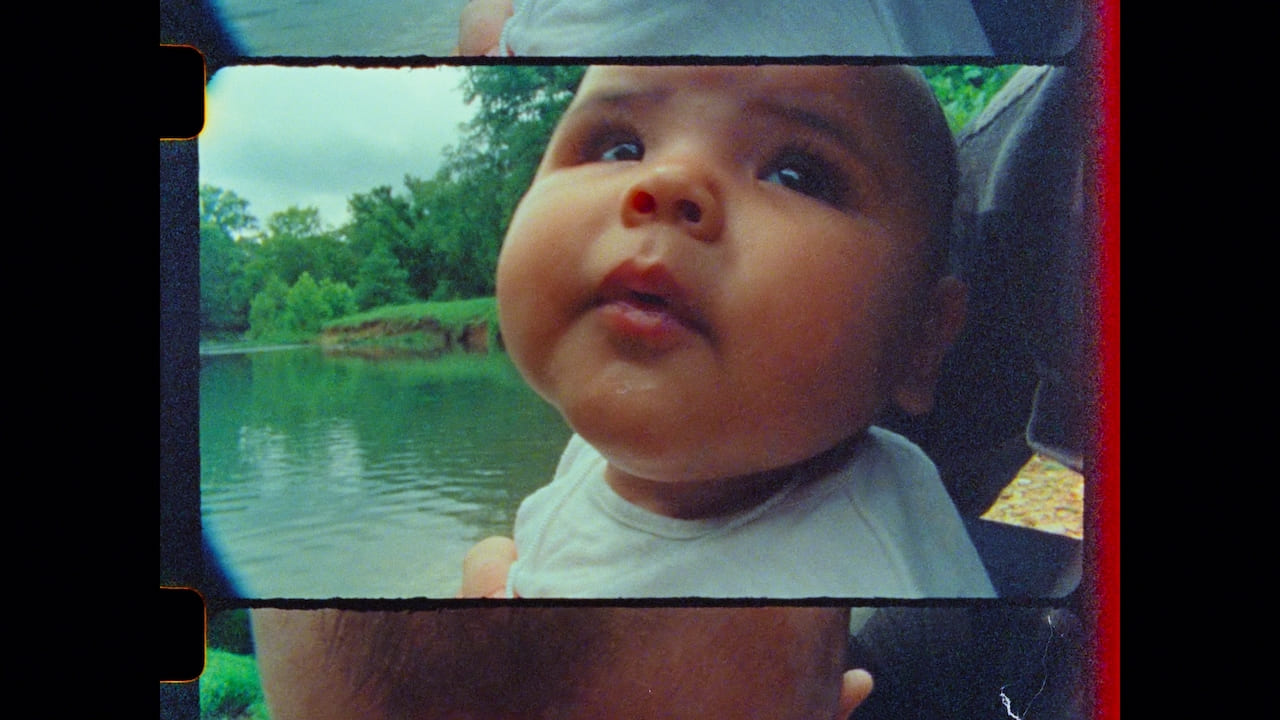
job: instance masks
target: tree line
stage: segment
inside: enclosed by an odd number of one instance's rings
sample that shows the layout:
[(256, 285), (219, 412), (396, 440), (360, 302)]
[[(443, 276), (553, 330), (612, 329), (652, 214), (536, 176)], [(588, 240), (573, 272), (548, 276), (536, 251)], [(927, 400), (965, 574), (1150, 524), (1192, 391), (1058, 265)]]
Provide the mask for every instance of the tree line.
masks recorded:
[[(289, 340), (314, 335), (326, 320), (384, 305), (424, 300), (454, 300), (492, 295), (498, 252), (511, 214), (531, 180), (555, 124), (571, 98), (585, 70), (580, 67), (540, 65), (534, 66), (478, 66), (466, 68), (461, 88), (466, 102), (478, 105), (473, 119), (463, 125), (462, 141), (446, 150), (441, 168), (429, 179), (406, 174), (402, 188), (379, 186), (348, 198), (350, 221), (338, 228), (326, 228), (315, 207), (290, 207), (260, 222), (250, 211), (248, 201), (229, 189), (206, 185), (199, 187), (200, 227), (201, 336), (242, 337), (259, 340)], [(955, 66), (923, 68), (955, 129), (980, 110), (1016, 68)]]
[(314, 334), (325, 320), (383, 305), (423, 300), (454, 300), (492, 295), (498, 250), (510, 215), (532, 178), (555, 123), (573, 95), (584, 68), (563, 66), (479, 66), (466, 69), (461, 89), (466, 102), (478, 106), (473, 119), (463, 125), (460, 143), (446, 149), (442, 167), (429, 179), (406, 174), (401, 188), (380, 186), (348, 198), (350, 221), (338, 228), (325, 227), (316, 208), (291, 207), (273, 214), (263, 224), (251, 214), (248, 201), (229, 189), (206, 185), (199, 187), (200, 227), (201, 334), (205, 336), (242, 336), (260, 340), (292, 339)]

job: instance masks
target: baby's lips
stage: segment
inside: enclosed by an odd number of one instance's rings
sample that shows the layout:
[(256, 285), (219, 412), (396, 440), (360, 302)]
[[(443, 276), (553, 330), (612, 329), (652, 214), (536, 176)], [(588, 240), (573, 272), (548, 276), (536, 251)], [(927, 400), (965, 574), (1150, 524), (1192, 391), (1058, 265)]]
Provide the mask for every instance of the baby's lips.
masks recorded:
[(651, 312), (659, 312), (670, 316), (682, 324), (701, 334), (708, 334), (709, 326), (696, 305), (689, 300), (689, 295), (668, 269), (660, 263), (641, 264), (635, 261), (626, 261), (606, 276), (598, 291), (597, 306), (613, 303), (623, 303)]

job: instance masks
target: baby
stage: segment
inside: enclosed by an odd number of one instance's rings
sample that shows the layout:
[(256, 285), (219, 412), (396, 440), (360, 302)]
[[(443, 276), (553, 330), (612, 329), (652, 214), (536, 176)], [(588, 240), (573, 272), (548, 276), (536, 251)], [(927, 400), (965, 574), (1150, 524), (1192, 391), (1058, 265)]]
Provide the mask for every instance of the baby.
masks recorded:
[(551, 139), (535, 178), (514, 214), (499, 259), (496, 282), (501, 326), (508, 353), (532, 387), (560, 411), (574, 432), (551, 483), (524, 500), (515, 523), (516, 560), (506, 577), (506, 593), (522, 597), (973, 597), (994, 595), (982, 564), (930, 460), (908, 440), (872, 425), (890, 402), (913, 414), (929, 410), (939, 362), (964, 320), (965, 287), (944, 272), (956, 172), (953, 139), (928, 85), (916, 71), (903, 67), (799, 66), (631, 67), (591, 67)]
[(907, 56), (956, 56), (991, 55), (991, 46), (970, 0), (812, 0), (803, 3), (769, 2), (653, 2), (642, 0), (469, 0), (460, 13), (458, 55), (574, 56), (735, 55), (792, 56), (817, 55)]

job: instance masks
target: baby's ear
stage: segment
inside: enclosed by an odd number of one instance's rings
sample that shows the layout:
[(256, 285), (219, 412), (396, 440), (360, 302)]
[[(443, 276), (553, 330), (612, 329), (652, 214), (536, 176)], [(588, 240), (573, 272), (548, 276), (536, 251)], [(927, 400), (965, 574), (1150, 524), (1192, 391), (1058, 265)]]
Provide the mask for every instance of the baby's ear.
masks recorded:
[(928, 413), (933, 407), (935, 387), (939, 377), (943, 358), (964, 325), (967, 303), (967, 286), (956, 277), (947, 276), (940, 279), (933, 290), (916, 336), (907, 348), (908, 352), (902, 375), (892, 392), (892, 399), (904, 411), (911, 415)]

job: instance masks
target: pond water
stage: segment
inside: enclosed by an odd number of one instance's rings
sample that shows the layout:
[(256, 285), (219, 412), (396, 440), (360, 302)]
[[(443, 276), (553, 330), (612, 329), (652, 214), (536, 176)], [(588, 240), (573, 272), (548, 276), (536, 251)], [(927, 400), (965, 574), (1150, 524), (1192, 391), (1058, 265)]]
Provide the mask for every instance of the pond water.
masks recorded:
[(347, 0), (320, 2), (316, 0), (214, 0), (210, 3), (226, 30), (249, 56), (376, 56), (449, 55), (456, 43), (462, 0)]
[(492, 534), (509, 535), (519, 501), (550, 478), (569, 432), (558, 414), (526, 387), (505, 355), (454, 355), (435, 360), (338, 357), (309, 348), (201, 356), (200, 400), (201, 509), (205, 533), (242, 593), (250, 598), (411, 597), (452, 597), (459, 585), (461, 556), (475, 541)]

